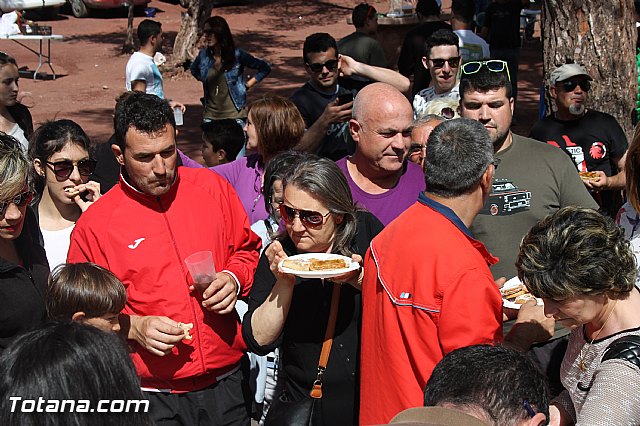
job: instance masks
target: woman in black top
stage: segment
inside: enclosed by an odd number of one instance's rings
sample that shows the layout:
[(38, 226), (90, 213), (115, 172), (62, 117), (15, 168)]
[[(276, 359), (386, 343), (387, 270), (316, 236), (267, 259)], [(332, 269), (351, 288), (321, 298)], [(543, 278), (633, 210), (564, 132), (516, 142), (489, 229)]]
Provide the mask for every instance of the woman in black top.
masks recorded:
[(35, 215), (28, 206), (33, 197), (30, 180), (31, 165), (17, 140), (0, 132), (0, 352), (4, 349), (16, 336), (43, 323), (45, 318), (44, 294), (48, 278), (49, 270), (43, 247), (39, 244), (39, 234)]
[(300, 400), (309, 394), (317, 374), (317, 367), (328, 319), (333, 285), (342, 285), (334, 339), (327, 367), (323, 377), (322, 418), (325, 425), (351, 425), (357, 423), (358, 399), (358, 372), (361, 301), (360, 283), (362, 269), (333, 279), (340, 284), (326, 280), (323, 284), (319, 279), (303, 279), (281, 272), (277, 265), (283, 258), (301, 253), (334, 253), (349, 256), (360, 262), (373, 237), (382, 229), (382, 224), (370, 213), (356, 210), (346, 179), (334, 162), (311, 155), (301, 161), (283, 181), (284, 191), (283, 203), (280, 208), (286, 225), (286, 235), (266, 248), (260, 260), (249, 299), (249, 310), (243, 321), (243, 335), (250, 351), (264, 355), (280, 345), (281, 362), (286, 378), (282, 398), (292, 401)]

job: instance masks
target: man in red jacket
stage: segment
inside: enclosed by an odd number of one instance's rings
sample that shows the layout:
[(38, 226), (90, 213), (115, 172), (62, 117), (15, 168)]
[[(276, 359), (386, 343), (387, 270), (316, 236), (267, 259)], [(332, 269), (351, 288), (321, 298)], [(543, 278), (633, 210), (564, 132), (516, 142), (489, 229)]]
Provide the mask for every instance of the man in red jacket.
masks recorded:
[[(127, 287), (128, 302), (123, 312), (122, 331), (132, 344), (132, 358), (150, 403), (152, 416), (157, 424), (183, 424), (250, 425), (241, 387), (242, 372), (238, 367), (245, 348), (240, 331), (240, 322), (234, 308), (238, 295), (248, 295), (257, 263), (260, 240), (251, 230), (245, 211), (233, 188), (223, 179), (207, 169), (176, 169), (175, 121), (169, 104), (155, 96), (132, 91), (118, 99), (114, 119), (116, 143), (111, 147), (121, 167), (120, 183), (102, 197), (103, 201), (85, 212), (73, 231), (68, 257), (69, 262), (94, 262), (111, 270)], [(212, 251), (217, 273), (215, 279), (202, 293), (194, 288), (184, 262), (189, 255), (202, 250)], [(194, 324), (187, 339), (181, 324)]]
[[(488, 266), (497, 262), (481, 242), (474, 239), (469, 228), (490, 193), (496, 162), (488, 132), (481, 124), (468, 119), (444, 121), (434, 129), (429, 138), (424, 162), (426, 190), (415, 203), (394, 220), (372, 241), (364, 262), (362, 335), (361, 340), (361, 383), (360, 424), (385, 424), (401, 410), (422, 405), (424, 388), (436, 364), (449, 352), (465, 346), (502, 341), (502, 299)], [(527, 348), (529, 343), (520, 336), (527, 331), (515, 326), (522, 331), (513, 336), (512, 344)], [(534, 305), (523, 307), (538, 310), (538, 319), (543, 317), (542, 308)], [(517, 322), (535, 321), (534, 316)]]

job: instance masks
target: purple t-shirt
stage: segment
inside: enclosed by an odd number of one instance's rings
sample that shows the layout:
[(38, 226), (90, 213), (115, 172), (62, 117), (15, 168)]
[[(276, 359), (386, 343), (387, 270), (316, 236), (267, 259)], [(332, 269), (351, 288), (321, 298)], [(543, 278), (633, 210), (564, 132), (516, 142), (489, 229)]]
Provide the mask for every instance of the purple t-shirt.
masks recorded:
[(420, 193), (425, 190), (425, 182), (424, 175), (419, 165), (407, 161), (405, 169), (401, 177), (396, 186), (385, 192), (380, 194), (370, 194), (364, 191), (354, 182), (349, 173), (347, 167), (347, 157), (336, 162), (337, 166), (342, 170), (346, 177), (354, 199), (358, 204), (376, 216), (385, 226), (398, 216), (405, 210), (416, 202)]
[[(261, 192), (263, 170), (263, 166), (260, 154), (254, 154), (228, 163), (216, 166), (209, 169), (225, 178), (233, 187), (236, 191), (242, 203), (249, 218), (251, 224), (268, 217), (263, 196)], [(204, 167), (188, 157), (180, 151), (178, 151), (184, 167)]]

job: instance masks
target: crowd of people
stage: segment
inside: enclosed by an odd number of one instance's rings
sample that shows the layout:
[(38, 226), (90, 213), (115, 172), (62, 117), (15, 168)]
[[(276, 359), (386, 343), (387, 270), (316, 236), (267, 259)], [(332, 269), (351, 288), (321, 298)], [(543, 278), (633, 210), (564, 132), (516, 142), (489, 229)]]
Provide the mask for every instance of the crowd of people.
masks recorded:
[[(124, 92), (116, 101), (111, 141), (95, 149), (79, 123), (54, 118), (33, 128), (30, 111), (19, 103), (18, 66), (10, 55), (0, 52), (0, 340), (0, 423), (11, 424), (251, 425), (337, 425), (407, 423), (447, 425), (640, 425), (640, 295), (639, 290), (640, 130), (630, 144), (614, 117), (586, 106), (593, 79), (585, 65), (568, 62), (553, 69), (548, 83), (555, 108), (524, 137), (511, 132), (516, 103), (519, 45), (514, 42), (513, 16), (524, 6), (520, 0), (496, 0), (487, 7), (481, 28), (474, 0), (453, 0), (451, 25), (442, 22), (436, 0), (419, 0), (415, 6), (421, 23), (406, 35), (396, 73), (376, 40), (377, 10), (364, 2), (353, 9), (354, 33), (337, 42), (329, 33), (311, 33), (304, 41), (301, 60), (309, 80), (287, 98), (271, 94), (250, 100), (246, 92), (269, 75), (272, 65), (236, 46), (226, 19), (217, 15), (203, 21), (202, 46), (190, 70), (203, 86), (202, 165), (176, 148), (177, 122), (186, 106), (164, 97), (162, 76), (156, 62), (163, 38), (161, 23), (145, 19), (138, 26), (139, 49), (126, 65)], [(311, 254), (339, 259), (350, 267), (326, 272), (287, 269), (282, 263)], [(505, 307), (501, 290), (507, 278), (522, 283), (529, 294), (516, 309)], [(186, 259), (200, 252), (210, 253), (213, 273), (202, 276), (189, 271)], [(103, 402), (135, 404), (135, 410), (99, 410)], [(244, 68), (257, 71), (245, 81)]]

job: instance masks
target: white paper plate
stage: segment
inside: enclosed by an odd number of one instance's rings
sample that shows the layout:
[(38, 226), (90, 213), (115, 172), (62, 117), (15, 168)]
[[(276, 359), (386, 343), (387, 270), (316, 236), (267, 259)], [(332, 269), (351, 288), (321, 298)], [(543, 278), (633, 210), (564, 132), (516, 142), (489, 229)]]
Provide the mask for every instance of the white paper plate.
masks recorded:
[[(521, 285), (522, 283), (519, 278), (516, 276), (507, 281), (502, 288), (502, 289), (506, 290)], [(508, 299), (503, 298), (503, 306), (507, 308), (515, 309), (519, 310), (522, 304), (517, 304), (513, 302), (506, 300)], [(543, 303), (542, 299), (537, 298), (537, 304), (541, 306)]]
[(332, 259), (344, 259), (349, 264), (349, 268), (313, 271), (300, 271), (287, 268), (282, 266), (283, 262), (282, 260), (278, 265), (282, 272), (295, 275), (304, 278), (331, 278), (359, 269), (360, 265), (348, 257), (340, 255), (327, 253), (305, 253), (300, 255), (291, 256), (287, 259), (292, 260), (306, 260), (312, 258), (323, 260)]

